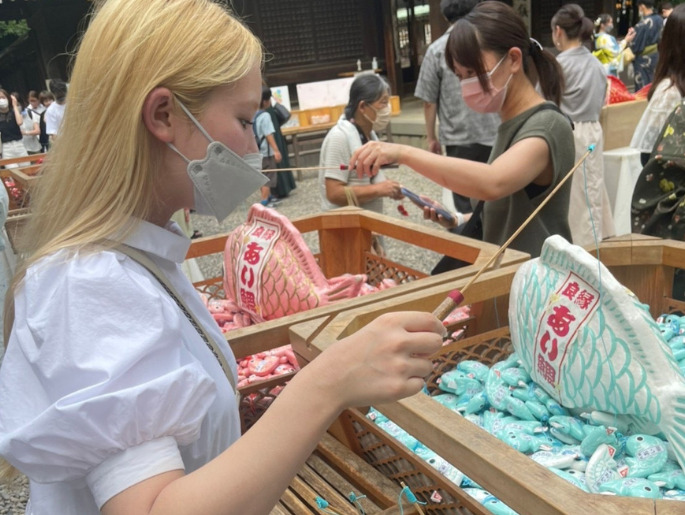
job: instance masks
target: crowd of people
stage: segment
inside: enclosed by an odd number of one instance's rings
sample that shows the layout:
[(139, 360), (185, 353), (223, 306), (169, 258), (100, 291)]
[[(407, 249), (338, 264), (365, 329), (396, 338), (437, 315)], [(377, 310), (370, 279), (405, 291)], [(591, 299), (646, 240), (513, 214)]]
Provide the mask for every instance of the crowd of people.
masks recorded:
[[(75, 60), (68, 93), (63, 82), (50, 83), (55, 102), (31, 92), (25, 109), (17, 96), (0, 90), (0, 125), (4, 151), (21, 155), (51, 146), (40, 181), (32, 194), (31, 217), (20, 250), (24, 258), (12, 279), (5, 304), (5, 355), (0, 372), (0, 452), (7, 475), (14, 466), (30, 478), (30, 513), (50, 513), (57, 504), (64, 513), (94, 514), (203, 513), (268, 513), (329, 426), (344, 408), (390, 402), (418, 392), (433, 367), (429, 356), (441, 347), (445, 329), (434, 315), (423, 312), (387, 313), (326, 350), (294, 376), (267, 411), (244, 436), (240, 434), (236, 392), (236, 364), (231, 348), (180, 267), (191, 241), (172, 217), (190, 210), (222, 220), (245, 198), (259, 190), (263, 205), (273, 208), (279, 176), (259, 173), (282, 165), (288, 153), (279, 137), (281, 123), (261, 75), (265, 55), (258, 39), (220, 4), (209, 0), (113, 0), (98, 3)], [(598, 120), (612, 66), (604, 67), (586, 46), (596, 26), (577, 4), (564, 4), (550, 21), (557, 56), (530, 37), (523, 19), (509, 6), (499, 1), (444, 0), (440, 3), (451, 29), (430, 47), (415, 92), (424, 102), (428, 150), (381, 141), (377, 135), (388, 125), (390, 86), (375, 73), (359, 74), (353, 81), (344, 113), (327, 135), (321, 149), (320, 193), (322, 210), (353, 204), (382, 212), (383, 198), (402, 199), (401, 184), (383, 175), (385, 166), (405, 165), (457, 194), (456, 204), (480, 220), (483, 240), (501, 246), (543, 203), (547, 203), (511, 245), (537, 257), (546, 238), (555, 233), (584, 245), (613, 234), (603, 182), (602, 133)], [(643, 139), (648, 139), (666, 106), (656, 105), (668, 94), (681, 101), (685, 87), (682, 41), (685, 24), (685, 4), (674, 8), (662, 33), (649, 0), (638, 1), (643, 19), (618, 47), (634, 51), (637, 85), (653, 81)], [(445, 218), (436, 205), (425, 208), (423, 216), (454, 231), (466, 217)], [(571, 182), (562, 182), (590, 145), (596, 152)], [(611, 19), (600, 19), (598, 34), (610, 34)], [(41, 141), (42, 119), (50, 139)], [(256, 449), (270, 460), (254, 459)]]
[(54, 79), (49, 82), (49, 90), (44, 90), (39, 93), (35, 90), (31, 90), (25, 95), (15, 92), (10, 93), (0, 88), (0, 136), (2, 143), (0, 155), (2, 159), (8, 159), (27, 156), (46, 152), (59, 132), (66, 102), (67, 85), (63, 80)]

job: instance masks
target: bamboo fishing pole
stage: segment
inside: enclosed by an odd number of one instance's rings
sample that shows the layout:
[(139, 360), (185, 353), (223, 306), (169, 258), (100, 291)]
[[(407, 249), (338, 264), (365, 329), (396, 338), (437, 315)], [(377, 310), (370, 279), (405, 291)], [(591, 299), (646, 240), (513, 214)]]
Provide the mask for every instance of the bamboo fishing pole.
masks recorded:
[[(451, 291), (441, 303), (433, 312), (436, 317), (442, 321), (449, 313), (463, 302), (464, 298), (463, 293), (492, 265), (531, 221), (547, 204), (557, 192), (583, 163), (586, 159), (595, 149), (595, 144), (589, 146), (586, 152), (566, 175), (549, 194), (512, 235), (493, 255), (484, 266), (480, 268), (476, 274), (471, 278), (461, 290), (457, 289)], [(430, 357), (434, 359), (451, 351), (458, 347), (460, 342), (454, 342), (444, 346)]]
[[(349, 165), (342, 164), (336, 167), (332, 166), (328, 167), (324, 166), (298, 167), (285, 168), (269, 169), (262, 170), (262, 172), (276, 172), (299, 171), (308, 171), (331, 170), (349, 170)], [(386, 165), (381, 167), (381, 169), (396, 169), (400, 166), (395, 164), (393, 165)]]

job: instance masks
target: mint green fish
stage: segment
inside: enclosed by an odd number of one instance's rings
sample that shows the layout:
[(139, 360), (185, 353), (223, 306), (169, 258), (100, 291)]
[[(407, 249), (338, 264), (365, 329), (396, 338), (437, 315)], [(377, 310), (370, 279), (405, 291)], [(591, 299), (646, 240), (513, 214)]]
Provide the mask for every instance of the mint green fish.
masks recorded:
[(645, 478), (652, 474), (659, 472), (667, 462), (668, 454), (665, 443), (660, 439), (652, 435), (631, 435), (626, 441), (626, 452), (630, 457), (626, 457), (626, 463), (629, 467), (628, 476)]
[(596, 410), (618, 415), (626, 415), (636, 432), (647, 433), (650, 426), (656, 426), (671, 445), (681, 467), (685, 467), (685, 378), (647, 308), (611, 275), (603, 265), (582, 248), (572, 245), (560, 236), (551, 236), (544, 243), (540, 257), (523, 264), (515, 275), (510, 294), (509, 317), (512, 342), (520, 361), (536, 382), (553, 398), (566, 408), (579, 408), (586, 412)]
[(658, 499), (662, 497), (658, 486), (652, 482), (643, 478), (630, 477), (609, 481), (604, 483), (599, 486), (600, 493), (612, 493), (617, 495), (634, 497)]

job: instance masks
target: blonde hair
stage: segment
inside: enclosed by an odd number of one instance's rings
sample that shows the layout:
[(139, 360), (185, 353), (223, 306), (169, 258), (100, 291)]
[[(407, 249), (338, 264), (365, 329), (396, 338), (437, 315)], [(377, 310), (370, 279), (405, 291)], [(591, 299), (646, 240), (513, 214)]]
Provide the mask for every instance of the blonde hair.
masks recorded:
[(45, 162), (37, 186), (32, 191), (30, 220), (19, 248), (24, 259), (13, 279), (5, 304), (5, 342), (7, 342), (13, 319), (14, 295), (28, 267), (43, 257), (65, 248), (84, 248), (90, 244), (115, 235), (121, 240), (134, 228), (135, 218), (146, 219), (155, 203), (160, 201), (156, 194), (162, 145), (144, 127), (141, 111), (146, 97), (155, 87), (166, 87), (197, 116), (202, 112), (209, 95), (215, 88), (235, 83), (264, 60), (260, 41), (223, 7), (209, 0), (107, 0), (98, 2), (75, 59), (62, 126)]

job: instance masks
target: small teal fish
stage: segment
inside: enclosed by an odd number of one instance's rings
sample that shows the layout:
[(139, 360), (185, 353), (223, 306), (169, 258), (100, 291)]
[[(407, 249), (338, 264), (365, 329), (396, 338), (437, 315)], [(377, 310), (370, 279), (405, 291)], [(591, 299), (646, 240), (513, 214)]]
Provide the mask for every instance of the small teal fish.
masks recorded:
[(629, 468), (628, 476), (644, 478), (661, 470), (667, 462), (668, 454), (665, 443), (657, 437), (646, 435), (631, 435), (626, 442), (626, 453), (630, 456), (626, 458), (626, 462)]
[(477, 500), (482, 505), (495, 515), (519, 515), (487, 491), (476, 488), (464, 488), (465, 493)]
[(442, 375), (438, 386), (441, 390), (458, 395), (469, 394), (467, 395), (472, 395), (483, 390), (483, 386), (481, 382), (465, 373), (457, 369), (455, 369), (443, 374)]
[(521, 431), (506, 428), (495, 433), (497, 438), (517, 450), (524, 453), (532, 453), (541, 449), (545, 450), (549, 450), (547, 443), (539, 439), (534, 436)]
[(460, 486), (465, 475), (458, 469), (431, 450), (423, 445), (421, 445), (416, 449), (414, 449), (414, 453), (429, 464), (432, 467), (449, 480), (456, 485)]
[(531, 379), (529, 374), (523, 368), (517, 367), (511, 367), (501, 371), (501, 379), (508, 385), (514, 387), (526, 387)]
[(678, 468), (666, 471), (662, 471), (649, 475), (648, 479), (659, 486), (662, 486), (668, 489), (672, 489), (676, 488), (680, 490), (685, 490), (685, 474), (682, 469)]
[(586, 426), (585, 430), (586, 434), (580, 445), (581, 453), (588, 458), (592, 455), (600, 444), (606, 444), (616, 448), (618, 445), (618, 441), (616, 433), (613, 429), (609, 429), (603, 426)]
[(483, 390), (470, 398), (468, 402), (463, 408), (464, 412), (467, 414), (471, 414), (480, 412), (484, 409), (489, 405), (488, 401), (487, 396)]
[(617, 495), (634, 497), (658, 499), (662, 497), (658, 486), (647, 479), (634, 477), (629, 477), (608, 481), (599, 485), (599, 492), (604, 493), (612, 493)]
[(559, 469), (554, 467), (550, 467), (549, 470), (550, 470), (563, 479), (574, 485), (578, 488), (586, 492), (590, 491), (587, 486), (585, 482), (580, 479), (577, 475), (569, 473), (569, 471)]
[(664, 492), (663, 497), (664, 499), (681, 501), (685, 501), (685, 490), (675, 489), (671, 490), (668, 490)]
[(531, 413), (537, 420), (547, 422), (551, 416), (550, 412), (545, 405), (537, 401), (529, 400), (530, 401), (525, 401), (525, 405)]
[(511, 395), (511, 388), (500, 378), (500, 371), (493, 365), (486, 379), (485, 388), (489, 403), (495, 408), (499, 410), (506, 410), (506, 401)]
[(584, 429), (584, 424), (579, 420), (574, 417), (564, 416), (552, 416), (549, 421), (551, 433), (558, 437), (556, 433), (552, 429), (556, 430), (560, 433), (571, 438), (573, 441), (567, 443), (577, 443), (583, 440), (586, 435)]
[(614, 450), (605, 444), (601, 444), (597, 449), (588, 462), (585, 473), (586, 484), (589, 491), (593, 493), (599, 493), (599, 486), (609, 481), (618, 480), (622, 477), (618, 471), (618, 467), (616, 462), (613, 458)]
[(461, 371), (473, 377), (479, 381), (484, 382), (489, 372), (489, 367), (481, 362), (473, 360), (465, 360), (459, 362), (456, 368)]
[(685, 378), (650, 313), (601, 263), (580, 247), (572, 245), (559, 235), (553, 235), (545, 240), (540, 257), (522, 264), (516, 273), (510, 293), (509, 317), (512, 343), (521, 362), (533, 379), (553, 398), (567, 408), (593, 409), (619, 415), (627, 415), (636, 432), (649, 433), (645, 428), (656, 426), (671, 444), (681, 466), (685, 468)]
[(573, 463), (578, 459), (578, 453), (564, 449), (554, 449), (549, 451), (538, 451), (529, 456), (536, 462), (548, 468), (553, 467), (559, 469), (565, 469), (570, 468)]
[(508, 396), (504, 400), (505, 409), (513, 415), (520, 419), (530, 421), (537, 421), (537, 419), (531, 412), (524, 402), (512, 396)]

